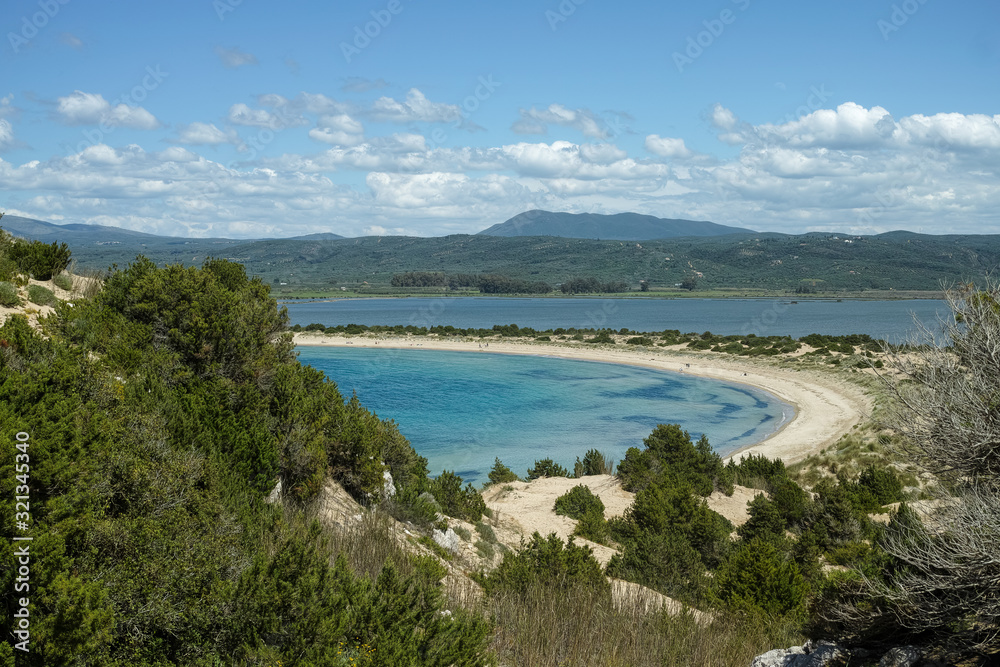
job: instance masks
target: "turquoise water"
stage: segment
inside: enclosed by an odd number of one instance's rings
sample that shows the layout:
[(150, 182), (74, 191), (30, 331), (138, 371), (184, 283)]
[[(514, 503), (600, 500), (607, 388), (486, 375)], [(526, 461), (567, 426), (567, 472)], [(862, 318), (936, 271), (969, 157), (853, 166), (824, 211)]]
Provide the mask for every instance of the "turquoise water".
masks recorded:
[(355, 391), (362, 404), (384, 419), (393, 419), (420, 454), (427, 458), (432, 476), (448, 468), (477, 485), (484, 482), (496, 456), (522, 477), (536, 459), (551, 458), (568, 468), (589, 449), (596, 448), (620, 461), (629, 447), (642, 447), (642, 441), (658, 423), (678, 423), (696, 439), (704, 432), (721, 455), (766, 438), (792, 416), (794, 410), (773, 396), (749, 386), (633, 366), (543, 357), (466, 352), (299, 347), (299, 360), (325, 372), (347, 398)]

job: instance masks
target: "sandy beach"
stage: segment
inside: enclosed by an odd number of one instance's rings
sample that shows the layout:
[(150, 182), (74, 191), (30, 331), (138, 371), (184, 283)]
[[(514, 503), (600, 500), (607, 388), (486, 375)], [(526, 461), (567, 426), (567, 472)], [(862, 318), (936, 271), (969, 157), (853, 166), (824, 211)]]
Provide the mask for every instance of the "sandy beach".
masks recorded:
[(870, 411), (870, 402), (860, 387), (831, 375), (813, 371), (777, 367), (744, 358), (656, 349), (614, 349), (552, 344), (489, 340), (488, 346), (478, 340), (437, 339), (432, 337), (385, 337), (332, 335), (310, 332), (300, 332), (293, 335), (296, 345), (440, 350), (472, 352), (535, 355), (633, 365), (694, 375), (750, 385), (766, 391), (794, 407), (796, 415), (778, 431), (762, 442), (742, 449), (730, 456), (752, 452), (794, 463), (831, 444), (855, 426)]

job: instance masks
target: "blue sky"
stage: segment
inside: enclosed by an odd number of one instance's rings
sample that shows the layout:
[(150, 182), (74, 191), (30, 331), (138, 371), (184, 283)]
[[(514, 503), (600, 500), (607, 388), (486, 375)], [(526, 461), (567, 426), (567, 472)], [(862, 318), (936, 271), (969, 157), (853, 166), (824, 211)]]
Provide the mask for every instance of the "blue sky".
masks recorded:
[(429, 3), (421, 0), (378, 0), (354, 3), (193, 0), (160, 1), (7, 0), (0, 29), (0, 211), (56, 222), (86, 222), (179, 236), (262, 237), (311, 233), (431, 235), (473, 233), (530, 208), (603, 213), (630, 211), (793, 233), (824, 230), (865, 234), (900, 229), (937, 233), (1000, 233), (1000, 4), (983, 0), (850, 0), (834, 3), (746, 0), (670, 3), (587, 0)]

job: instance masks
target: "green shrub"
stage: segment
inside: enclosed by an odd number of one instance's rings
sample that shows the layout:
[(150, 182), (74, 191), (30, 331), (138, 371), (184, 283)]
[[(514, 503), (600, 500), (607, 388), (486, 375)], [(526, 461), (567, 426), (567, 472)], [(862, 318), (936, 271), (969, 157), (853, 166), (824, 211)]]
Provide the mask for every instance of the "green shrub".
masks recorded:
[(437, 515), (443, 510), (431, 493), (418, 493), (415, 487), (405, 487), (397, 490), (396, 495), (386, 501), (384, 505), (386, 511), (397, 520), (414, 524), (423, 528), (429, 528), (437, 519)]
[(627, 339), (626, 344), (631, 345), (647, 346), (651, 347), (655, 345), (655, 342), (651, 339), (647, 337), (641, 336), (638, 336)]
[(462, 478), (453, 472), (444, 471), (438, 477), (428, 482), (428, 489), (440, 505), (444, 514), (472, 522), (479, 521), (486, 509), (485, 502), (479, 492), (473, 487), (471, 483), (462, 488)]
[(565, 543), (553, 533), (545, 539), (537, 532), (515, 553), (507, 553), (499, 566), (488, 575), (480, 575), (476, 577), (488, 597), (504, 593), (511, 593), (524, 596), (541, 587), (563, 591), (578, 586), (610, 594), (610, 586), (590, 547), (575, 544), (572, 538)]
[(585, 454), (582, 461), (578, 458), (574, 469), (575, 477), (606, 474), (613, 474), (614, 470), (613, 461), (603, 453), (596, 449), (590, 449)]
[(41, 306), (50, 306), (56, 304), (57, 300), (53, 291), (43, 286), (37, 285), (30, 285), (28, 288), (28, 300), (31, 302)]
[(857, 484), (868, 491), (878, 506), (882, 506), (903, 500), (903, 485), (893, 468), (880, 468), (870, 464), (860, 474)]
[(555, 514), (566, 516), (578, 520), (589, 511), (596, 511), (603, 514), (605, 507), (599, 497), (593, 494), (589, 487), (581, 484), (574, 487), (569, 491), (556, 499), (554, 506)]
[(602, 510), (595, 507), (591, 507), (580, 517), (574, 529), (574, 534), (600, 544), (606, 544), (610, 538), (610, 530)]
[(692, 443), (689, 433), (676, 424), (659, 424), (644, 441), (645, 449), (629, 448), (624, 459), (618, 465), (618, 475), (625, 490), (638, 492), (654, 483), (667, 483), (687, 486), (699, 495), (708, 496), (718, 485), (731, 495), (732, 489), (720, 456), (713, 451), (704, 434), (696, 443)]
[(645, 532), (634, 539), (620, 552), (613, 555), (607, 567), (608, 576), (638, 583), (675, 598), (690, 602), (698, 601), (703, 597), (706, 587), (705, 565), (697, 552), (689, 542), (672, 534), (657, 534)]
[(778, 479), (788, 477), (784, 462), (777, 458), (772, 460), (762, 455), (751, 454), (747, 456), (741, 456), (738, 463), (731, 459), (726, 466), (727, 470), (731, 472), (734, 483), (738, 485), (769, 490)]
[(475, 529), (482, 539), (484, 541), (488, 543), (496, 543), (497, 539), (493, 528), (489, 524), (480, 521), (475, 524)]
[(551, 458), (547, 458), (540, 461), (536, 460), (534, 466), (527, 471), (528, 479), (537, 479), (543, 477), (568, 477), (568, 471), (560, 465), (555, 463)]
[(58, 287), (69, 292), (73, 290), (73, 280), (71, 276), (64, 273), (60, 273), (52, 278), (53, 283)]
[(456, 534), (462, 539), (467, 542), (471, 541), (471, 531), (463, 527), (459, 526), (455, 526), (453, 529)]
[(497, 456), (493, 467), (488, 476), (491, 484), (506, 483), (517, 481), (521, 481), (519, 477), (510, 469), (502, 463)]
[(775, 545), (767, 541), (755, 539), (738, 546), (717, 570), (714, 579), (716, 594), (723, 603), (737, 610), (779, 616), (798, 610), (803, 607), (808, 586), (794, 562), (786, 560)]
[(0, 306), (7, 307), (18, 307), (23, 303), (19, 295), (16, 286), (9, 282), (0, 282)]
[(68, 246), (64, 243), (58, 244), (54, 242), (50, 244), (46, 244), (39, 241), (27, 241), (18, 238), (7, 251), (8, 257), (16, 262), (21, 271), (40, 281), (50, 280), (52, 276), (61, 272), (69, 265), (71, 254)]
[(755, 539), (773, 542), (783, 540), (784, 536), (785, 522), (777, 506), (763, 494), (757, 494), (748, 504), (749, 519), (743, 524), (737, 528), (738, 535), (745, 543)]
[(478, 540), (473, 544), (480, 557), (486, 560), (491, 560), (494, 558), (496, 551), (495, 547), (490, 543), (482, 540)]

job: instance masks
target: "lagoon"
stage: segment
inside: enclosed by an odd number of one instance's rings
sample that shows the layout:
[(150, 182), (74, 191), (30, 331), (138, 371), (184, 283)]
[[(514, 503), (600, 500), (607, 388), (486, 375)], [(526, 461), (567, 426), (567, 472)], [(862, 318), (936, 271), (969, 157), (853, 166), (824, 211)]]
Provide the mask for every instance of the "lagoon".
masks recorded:
[(293, 302), (287, 304), (291, 324), (307, 325), (313, 323), (335, 326), (339, 324), (441, 326), (449, 325), (461, 328), (489, 328), (512, 323), (541, 330), (553, 328), (597, 328), (626, 329), (648, 332), (678, 329), (683, 333), (708, 331), (723, 335), (789, 335), (796, 338), (813, 333), (831, 335), (866, 334), (892, 342), (903, 342), (914, 330), (913, 316), (930, 325), (947, 311), (944, 302), (937, 300), (903, 300), (755, 299), (551, 298), (465, 297), (437, 298), (412, 297)]
[(793, 416), (792, 407), (755, 387), (634, 366), (548, 357), (419, 350), (356, 348), (298, 347), (300, 361), (325, 372), (347, 398), (355, 391), (363, 404), (384, 419), (393, 419), (420, 455), (427, 457), (432, 476), (448, 468), (477, 485), (484, 483), (496, 456), (522, 477), (535, 460), (549, 457), (571, 470), (575, 460), (593, 447), (620, 461), (629, 447), (642, 447), (642, 441), (658, 423), (678, 423), (696, 439), (704, 432), (720, 455), (767, 438)]

